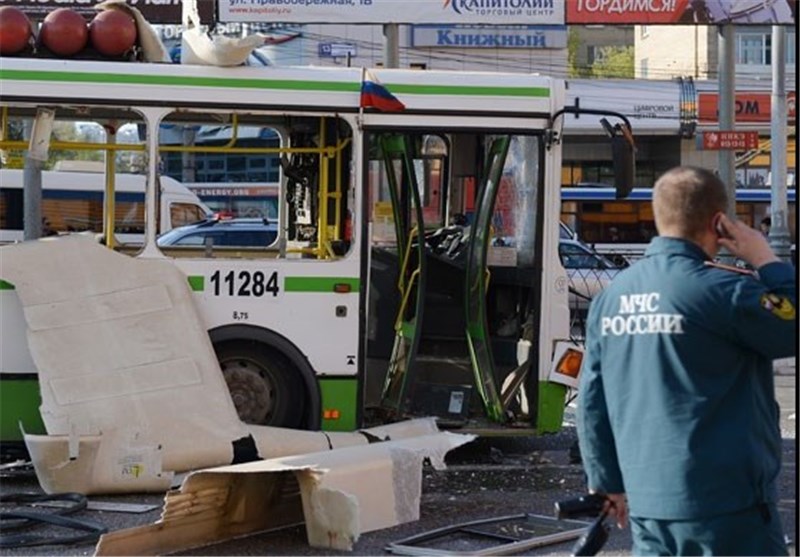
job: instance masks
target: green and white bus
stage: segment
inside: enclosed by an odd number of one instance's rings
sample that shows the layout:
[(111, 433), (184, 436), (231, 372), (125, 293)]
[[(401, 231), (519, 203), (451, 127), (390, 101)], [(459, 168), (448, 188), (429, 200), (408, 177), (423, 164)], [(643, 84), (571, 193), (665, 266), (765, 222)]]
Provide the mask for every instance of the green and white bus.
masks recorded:
[[(360, 68), (218, 68), (183, 65), (5, 58), (0, 59), (3, 129), (0, 149), (25, 149), (28, 143), (12, 136), (43, 107), (55, 110), (56, 121), (108, 123), (137, 130), (139, 143), (70, 146), (139, 155), (147, 173), (144, 243), (136, 248), (116, 246), (133, 257), (165, 259), (184, 272), (241, 418), (248, 422), (296, 428), (343, 430), (420, 415), (436, 415), (443, 425), (476, 431), (558, 432), (578, 361), (570, 338), (567, 277), (558, 257), (561, 170), (560, 115), (565, 111), (563, 81), (537, 75), (395, 70), (370, 71), (406, 108), (390, 113), (361, 106), (361, 92), (368, 73)], [(156, 243), (157, 189), (160, 168), (166, 153), (204, 153), (281, 156), (277, 240), (268, 247), (236, 248), (211, 247), (159, 248)], [(25, 322), (11, 281), (0, 280), (2, 327), (0, 386), (3, 446), (21, 439), (19, 424), (29, 433), (40, 431), (38, 378), (25, 341)], [(233, 131), (256, 128), (281, 138), (278, 147), (178, 144), (163, 131), (225, 125)], [(50, 149), (71, 147), (55, 142)]]

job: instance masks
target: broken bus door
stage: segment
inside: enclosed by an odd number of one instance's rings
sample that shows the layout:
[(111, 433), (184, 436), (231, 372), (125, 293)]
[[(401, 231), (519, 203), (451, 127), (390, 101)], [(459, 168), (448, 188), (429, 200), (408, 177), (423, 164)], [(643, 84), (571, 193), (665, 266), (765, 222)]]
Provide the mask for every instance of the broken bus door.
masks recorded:
[[(514, 136), (459, 133), (446, 135), (442, 160), (448, 172), (437, 169), (435, 177), (423, 163), (430, 134), (373, 134), (367, 138), (371, 155), (370, 170), (374, 237), (380, 233), (394, 235), (394, 242), (372, 244), (369, 311), (367, 407), (372, 406), (384, 419), (433, 414), (452, 427), (526, 420), (512, 402), (526, 380), (527, 365), (520, 371), (515, 353), (536, 284), (529, 284), (532, 274), (505, 269), (495, 282), (491, 277), (488, 253), (506, 231), (499, 227), (495, 204), (502, 186), (509, 192), (507, 158)], [(438, 209), (431, 206), (431, 184), (442, 187), (437, 199), (442, 200), (443, 220), (437, 220)], [(381, 377), (381, 393), (376, 395), (376, 377)], [(530, 166), (538, 169), (538, 158)], [(391, 327), (393, 339), (387, 339)], [(513, 372), (513, 381), (505, 380)], [(535, 220), (540, 212), (530, 216)]]

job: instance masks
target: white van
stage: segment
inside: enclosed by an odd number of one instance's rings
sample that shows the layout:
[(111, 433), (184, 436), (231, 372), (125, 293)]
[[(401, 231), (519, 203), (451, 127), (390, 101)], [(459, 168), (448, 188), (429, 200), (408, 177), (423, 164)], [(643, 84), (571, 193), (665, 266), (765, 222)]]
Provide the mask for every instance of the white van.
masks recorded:
[[(89, 231), (102, 232), (105, 182), (102, 164), (79, 161), (64, 161), (56, 166), (57, 170), (42, 172), (42, 203), (43, 235), (51, 235), (60, 233)], [(117, 174), (115, 178), (115, 229), (116, 239), (123, 243), (142, 243), (144, 228), (144, 204), (145, 176), (136, 174)], [(211, 214), (210, 209), (193, 193), (176, 180), (168, 177), (160, 177), (161, 195), (159, 218), (160, 224), (158, 232), (163, 233), (173, 228), (205, 219)], [(23, 240), (23, 170), (1, 168), (0, 173), (0, 244)]]

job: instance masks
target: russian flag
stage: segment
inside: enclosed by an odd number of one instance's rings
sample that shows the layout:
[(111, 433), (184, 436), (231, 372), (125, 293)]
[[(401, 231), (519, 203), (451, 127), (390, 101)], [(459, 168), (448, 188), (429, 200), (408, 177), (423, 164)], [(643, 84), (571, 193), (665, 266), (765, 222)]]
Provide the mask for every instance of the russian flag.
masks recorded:
[(360, 104), (361, 108), (373, 108), (383, 112), (395, 112), (405, 110), (405, 105), (393, 95), (382, 85), (374, 74), (368, 70), (365, 71), (361, 89)]

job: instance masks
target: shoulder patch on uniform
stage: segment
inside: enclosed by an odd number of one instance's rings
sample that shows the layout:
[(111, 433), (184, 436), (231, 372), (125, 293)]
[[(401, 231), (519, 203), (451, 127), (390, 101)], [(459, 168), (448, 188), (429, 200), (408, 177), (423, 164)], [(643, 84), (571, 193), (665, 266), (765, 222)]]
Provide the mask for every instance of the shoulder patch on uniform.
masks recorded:
[(736, 273), (741, 274), (753, 276), (755, 275), (754, 271), (734, 266), (711, 261), (705, 261), (704, 265), (708, 267), (712, 267)]
[(761, 296), (760, 301), (760, 306), (774, 315), (784, 320), (790, 320), (794, 319), (796, 315), (796, 311), (793, 305), (789, 299), (773, 293), (766, 293)]

